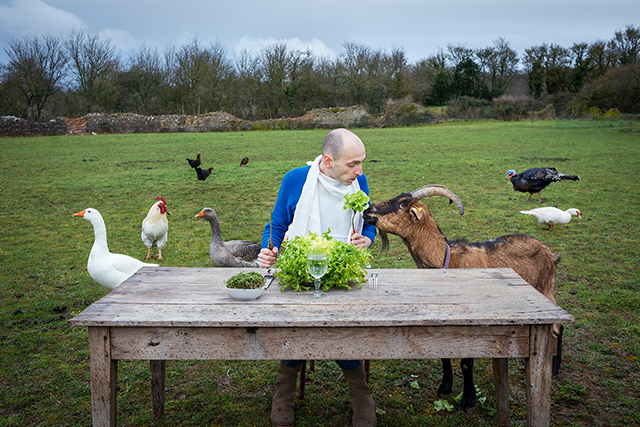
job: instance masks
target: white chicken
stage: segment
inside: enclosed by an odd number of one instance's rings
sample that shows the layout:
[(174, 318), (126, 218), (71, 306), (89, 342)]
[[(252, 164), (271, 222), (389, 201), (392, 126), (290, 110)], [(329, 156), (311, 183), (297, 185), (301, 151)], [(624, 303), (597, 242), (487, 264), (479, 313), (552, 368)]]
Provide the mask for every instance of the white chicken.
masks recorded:
[(80, 212), (74, 214), (74, 216), (83, 218), (88, 221), (93, 225), (95, 238), (87, 263), (87, 269), (90, 276), (101, 285), (110, 289), (114, 289), (123, 282), (144, 266), (158, 267), (158, 264), (149, 264), (123, 254), (115, 254), (110, 252), (107, 243), (107, 236), (105, 223), (100, 213), (96, 209), (88, 208)]
[(576, 216), (581, 219), (581, 214), (579, 210), (574, 208), (568, 209), (564, 211), (554, 207), (544, 207), (540, 208), (537, 208), (525, 211), (520, 211), (521, 213), (534, 216), (540, 223), (549, 225), (549, 229), (556, 229), (556, 224), (566, 224), (570, 222), (572, 216)]
[(167, 208), (166, 201), (161, 197), (157, 197), (156, 200), (158, 200), (150, 209), (146, 217), (142, 223), (142, 228), (141, 237), (142, 241), (148, 249), (147, 259), (151, 259), (151, 248), (155, 245), (158, 249), (158, 260), (163, 259), (161, 251), (167, 242), (168, 236), (168, 227)]

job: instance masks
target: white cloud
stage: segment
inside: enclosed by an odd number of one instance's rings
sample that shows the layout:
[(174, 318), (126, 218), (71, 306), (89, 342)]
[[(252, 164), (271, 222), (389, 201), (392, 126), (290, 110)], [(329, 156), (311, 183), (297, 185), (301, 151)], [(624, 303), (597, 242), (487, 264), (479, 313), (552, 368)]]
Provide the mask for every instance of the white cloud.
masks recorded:
[(313, 55), (318, 58), (323, 57), (332, 59), (336, 57), (336, 53), (323, 42), (320, 40), (315, 38), (308, 42), (303, 41), (298, 38), (282, 39), (270, 38), (257, 38), (243, 37), (235, 44), (234, 49), (235, 54), (238, 55), (243, 49), (254, 54), (258, 54), (263, 47), (272, 45), (278, 43), (285, 43), (289, 49), (302, 51), (306, 51), (308, 49), (313, 52)]
[(14, 37), (31, 37), (37, 34), (41, 35), (46, 34), (59, 35), (67, 32), (72, 29), (87, 29), (87, 25), (79, 17), (72, 13), (51, 6), (40, 0), (12, 0), (8, 6), (0, 6), (0, 40), (7, 40)]
[(98, 33), (98, 37), (102, 40), (111, 40), (111, 45), (120, 50), (122, 54), (128, 55), (133, 50), (137, 50), (142, 44), (141, 42), (128, 31), (108, 28), (102, 30)]

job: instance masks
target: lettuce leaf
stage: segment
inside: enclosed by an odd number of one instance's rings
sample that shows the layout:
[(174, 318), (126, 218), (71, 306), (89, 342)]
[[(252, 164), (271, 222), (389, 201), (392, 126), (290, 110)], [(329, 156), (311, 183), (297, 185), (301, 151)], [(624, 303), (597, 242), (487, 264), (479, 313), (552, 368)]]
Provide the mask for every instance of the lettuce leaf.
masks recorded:
[(326, 274), (321, 278), (322, 288), (325, 292), (333, 286), (351, 290), (351, 285), (358, 283), (361, 287), (367, 273), (365, 269), (370, 263), (372, 258), (368, 249), (360, 248), (332, 238), (327, 231), (320, 236), (315, 233), (309, 233), (283, 242), (281, 251), (278, 256), (276, 266), (278, 270), (276, 274), (281, 285), (281, 290), (291, 287), (295, 292), (309, 290), (314, 280), (307, 270), (307, 254), (313, 250), (322, 250), (326, 252), (328, 257), (328, 269)]

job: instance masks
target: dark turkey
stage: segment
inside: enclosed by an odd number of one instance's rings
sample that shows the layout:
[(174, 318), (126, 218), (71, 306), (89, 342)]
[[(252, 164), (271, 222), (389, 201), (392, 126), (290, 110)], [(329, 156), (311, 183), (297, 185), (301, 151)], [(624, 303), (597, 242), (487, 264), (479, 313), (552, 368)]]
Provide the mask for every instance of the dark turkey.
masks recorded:
[(243, 157), (241, 161), (239, 166), (243, 166), (247, 164), (249, 162), (249, 158), (247, 157)]
[(558, 172), (556, 168), (550, 167), (543, 167), (541, 168), (534, 168), (528, 169), (518, 174), (513, 169), (508, 171), (507, 174), (512, 184), (515, 191), (526, 192), (530, 192), (529, 197), (524, 201), (528, 201), (533, 193), (538, 193), (539, 197), (538, 203), (541, 203), (541, 191), (553, 182), (564, 180), (580, 181), (579, 176), (565, 174)]

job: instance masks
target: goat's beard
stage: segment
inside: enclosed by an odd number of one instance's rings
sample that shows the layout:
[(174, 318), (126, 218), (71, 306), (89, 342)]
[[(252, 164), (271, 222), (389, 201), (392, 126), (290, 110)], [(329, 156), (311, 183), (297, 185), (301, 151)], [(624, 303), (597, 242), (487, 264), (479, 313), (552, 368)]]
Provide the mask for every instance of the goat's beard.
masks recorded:
[(389, 247), (389, 243), (388, 239), (387, 234), (385, 231), (379, 230), (379, 233), (382, 240), (382, 246), (381, 253), (385, 253), (388, 252)]

